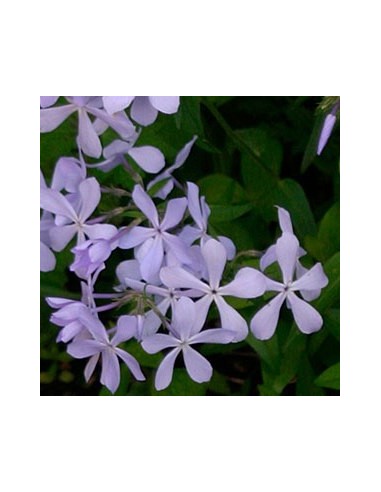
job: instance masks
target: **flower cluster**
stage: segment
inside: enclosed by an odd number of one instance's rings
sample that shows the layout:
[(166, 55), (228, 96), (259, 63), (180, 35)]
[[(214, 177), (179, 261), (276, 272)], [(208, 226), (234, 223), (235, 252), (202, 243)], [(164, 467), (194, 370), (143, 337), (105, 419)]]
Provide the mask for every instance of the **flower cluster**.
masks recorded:
[[(156, 372), (155, 387), (161, 391), (171, 383), (175, 361), (181, 352), (189, 378), (199, 383), (210, 381), (212, 374), (211, 364), (191, 345), (209, 343), (218, 344), (237, 343), (247, 338), (250, 328), (254, 336), (261, 340), (270, 338), (275, 332), (281, 307), (284, 303), (291, 310), (298, 328), (304, 333), (312, 333), (322, 328), (323, 319), (308, 302), (318, 297), (327, 280), (321, 265), (317, 264), (308, 270), (299, 261), (305, 253), (294, 234), (290, 216), (284, 208), (277, 208), (282, 236), (261, 256), (259, 269), (250, 266), (236, 267), (236, 247), (229, 237), (211, 235), (208, 225), (211, 210), (195, 183), (180, 184), (172, 174), (184, 164), (197, 140), (195, 135), (179, 152), (174, 163), (166, 168), (164, 154), (155, 147), (137, 144), (144, 128), (156, 120), (158, 113), (173, 114), (178, 110), (180, 97), (136, 96), (45, 96), (40, 98), (41, 132), (52, 132), (67, 118), (78, 118), (77, 146), (79, 158), (63, 157), (57, 162), (49, 187), (41, 173), (41, 271), (53, 271), (56, 263), (54, 252), (60, 252), (75, 240), (71, 250), (73, 258), (69, 268), (78, 278), (82, 288), (81, 300), (48, 297), (47, 302), (55, 311), (50, 320), (60, 328), (57, 341), (67, 343), (67, 351), (73, 358), (89, 358), (84, 373), (88, 382), (100, 360), (102, 366), (100, 380), (112, 393), (116, 391), (120, 383), (120, 360), (137, 380), (146, 379), (137, 361), (128, 351), (128, 340), (135, 339), (148, 354), (168, 350)], [(107, 172), (120, 165), (136, 182), (130, 194), (127, 190), (110, 190), (116, 195), (128, 197), (128, 204), (100, 214), (97, 210), (103, 193), (108, 193), (90, 173), (95, 168)], [(125, 257), (114, 272), (119, 283), (108, 293), (96, 292), (96, 281), (114, 250)], [(249, 323), (231, 304), (233, 298), (252, 299), (261, 297), (267, 292), (276, 292), (275, 296), (254, 314)], [(263, 273), (273, 263), (278, 263), (282, 278), (273, 280)], [(107, 328), (101, 320), (103, 311), (115, 312), (115, 325)], [(208, 327), (208, 313), (213, 305), (217, 309), (219, 320), (214, 328)], [(109, 128), (115, 135), (114, 140), (103, 148), (101, 135)], [(126, 211), (134, 213), (129, 223), (124, 223)], [(157, 175), (144, 184), (145, 173)], [(123, 306), (129, 314), (119, 314)], [(167, 199), (175, 191), (177, 196)]]

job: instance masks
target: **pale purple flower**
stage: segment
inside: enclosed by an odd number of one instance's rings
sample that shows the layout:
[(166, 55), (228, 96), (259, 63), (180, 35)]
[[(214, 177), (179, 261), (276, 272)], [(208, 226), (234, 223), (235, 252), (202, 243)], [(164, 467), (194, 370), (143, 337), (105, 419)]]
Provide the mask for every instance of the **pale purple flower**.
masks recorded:
[(169, 194), (172, 190), (176, 181), (174, 177), (173, 179), (172, 173), (183, 165), (188, 157), (193, 146), (198, 137), (193, 135), (193, 138), (180, 150), (175, 159), (174, 164), (166, 169), (158, 175), (151, 181), (147, 184), (147, 190), (150, 190), (154, 185), (158, 183), (163, 182), (162, 187), (154, 195), (154, 196), (162, 199), (166, 199)]
[[(50, 107), (46, 107), (40, 110), (40, 131), (44, 133), (52, 131), (56, 128), (73, 113), (78, 112), (78, 144), (81, 150), (87, 155), (94, 157), (100, 157), (102, 150), (102, 146), (98, 134), (102, 132), (108, 127), (112, 128), (123, 138), (128, 138), (131, 134), (135, 132), (135, 128), (124, 112), (111, 115), (101, 108), (102, 104), (102, 99), (98, 96), (65, 96), (69, 104), (60, 106)], [(89, 115), (91, 115), (97, 119), (92, 121)], [(102, 123), (97, 127), (98, 120)], [(48, 102), (43, 101), (44, 105)]]
[(232, 331), (220, 328), (201, 331), (203, 324), (197, 314), (197, 305), (189, 298), (183, 297), (174, 304), (171, 326), (170, 324), (170, 334), (156, 334), (143, 340), (142, 345), (143, 349), (148, 353), (153, 354), (167, 348), (173, 348), (164, 358), (158, 368), (155, 379), (155, 386), (158, 391), (162, 390), (169, 386), (172, 380), (175, 361), (178, 355), (182, 352), (186, 369), (191, 379), (199, 383), (207, 382), (211, 379), (213, 370), (211, 365), (207, 359), (191, 347), (191, 345), (201, 343), (220, 343), (225, 344), (231, 342), (235, 335)]
[(320, 155), (326, 145), (328, 140), (331, 135), (337, 118), (336, 115), (339, 108), (339, 103), (336, 103), (329, 113), (325, 118), (320, 133), (317, 150), (317, 155)]
[(234, 331), (235, 335), (234, 342), (243, 340), (248, 335), (248, 327), (244, 318), (224, 300), (224, 296), (232, 296), (242, 298), (254, 298), (263, 294), (266, 287), (265, 277), (261, 272), (249, 267), (241, 268), (231, 282), (224, 286), (219, 286), (227, 259), (225, 247), (216, 240), (210, 239), (201, 246), (201, 252), (204, 259), (208, 275), (207, 282), (203, 282), (184, 269), (177, 267), (162, 267), (160, 276), (164, 284), (172, 288), (183, 288), (194, 289), (199, 292), (198, 297), (202, 296), (196, 303), (196, 315), (200, 325), (205, 322), (211, 303), (215, 302), (220, 315), (222, 328)]
[(251, 322), (250, 327), (255, 337), (261, 340), (265, 340), (271, 338), (275, 331), (278, 322), (280, 310), (285, 300), (287, 305), (292, 312), (296, 323), (301, 332), (308, 334), (318, 331), (322, 327), (323, 321), (321, 316), (316, 309), (296, 295), (295, 292), (300, 291), (306, 292), (311, 291), (315, 291), (326, 286), (328, 282), (327, 278), (320, 263), (316, 264), (309, 270), (308, 270), (295, 281), (294, 278), (300, 247), (297, 238), (289, 232), (285, 232), (278, 240), (275, 246), (276, 259), (279, 264), (282, 274), (283, 282), (277, 282), (268, 278), (266, 280), (267, 290), (279, 292), (273, 299), (256, 313)]
[[(51, 249), (51, 242), (49, 234), (51, 227), (54, 227), (54, 220), (53, 215), (48, 212), (43, 211), (40, 221), (40, 271), (44, 272), (48, 272), (54, 270), (56, 265), (56, 259)], [(40, 189), (48, 189), (43, 175), (40, 169)]]
[(159, 112), (167, 114), (172, 114), (177, 112), (180, 102), (180, 96), (134, 96), (130, 112), (131, 117), (138, 123), (143, 126), (149, 125), (155, 121)]
[[(211, 211), (204, 196), (199, 197), (199, 189), (197, 185), (187, 181), (187, 188), (188, 210), (195, 223), (195, 226), (186, 225), (179, 236), (188, 244), (192, 245), (195, 240), (200, 239), (202, 245), (212, 237), (207, 234), (208, 221)], [(222, 243), (226, 250), (228, 260), (233, 259), (236, 253), (236, 249), (234, 243), (228, 238), (224, 236), (217, 236), (218, 240)]]
[(67, 352), (75, 358), (85, 358), (90, 357), (84, 372), (86, 381), (88, 382), (100, 357), (102, 361), (102, 369), (100, 381), (105, 386), (114, 394), (120, 383), (120, 373), (119, 358), (125, 363), (135, 378), (140, 381), (146, 380), (145, 379), (138, 362), (133, 356), (124, 350), (118, 347), (119, 344), (132, 338), (136, 335), (137, 325), (137, 320), (135, 316), (121, 316), (118, 320), (115, 333), (110, 341), (109, 335), (100, 320), (89, 313), (82, 313), (81, 320), (88, 332), (86, 338), (82, 334), (74, 339), (74, 341), (68, 345)]
[(70, 267), (70, 271), (73, 271), (79, 278), (86, 279), (100, 267), (104, 267), (104, 263), (110, 256), (112, 252), (117, 246), (119, 242), (106, 239), (96, 239), (92, 240), (87, 240), (70, 250), (75, 254), (75, 259)]
[(133, 190), (132, 197), (136, 205), (148, 219), (153, 227), (144, 227), (138, 226), (134, 227), (121, 238), (119, 242), (119, 247), (123, 249), (128, 249), (140, 246), (137, 258), (139, 260), (141, 273), (144, 280), (155, 283), (154, 279), (157, 278), (158, 273), (162, 265), (165, 251), (170, 250), (178, 259), (181, 263), (189, 263), (190, 261), (184, 242), (176, 236), (168, 232), (179, 224), (184, 214), (187, 204), (186, 198), (179, 198), (168, 201), (164, 218), (160, 221), (159, 216), (153, 201), (140, 185), (136, 185)]
[[(278, 212), (278, 219), (282, 234), (286, 233), (293, 234), (293, 228), (290, 215), (288, 211), (281, 207), (277, 206)], [(260, 267), (262, 271), (272, 264), (277, 261), (276, 245), (272, 244), (260, 258)], [(300, 263), (299, 258), (305, 255), (306, 251), (300, 245), (297, 253), (296, 270), (295, 268), (296, 279), (300, 278), (308, 270)], [(307, 301), (311, 301), (319, 297), (322, 289), (316, 289), (314, 290), (301, 290), (302, 297)]]
[(86, 236), (92, 239), (109, 239), (118, 231), (114, 225), (97, 223), (95, 224), (88, 223), (88, 219), (94, 211), (99, 203), (101, 196), (100, 187), (95, 178), (88, 178), (80, 183), (78, 190), (80, 200), (77, 206), (73, 206), (66, 197), (56, 190), (42, 188), (40, 193), (41, 201), (41, 208), (56, 215), (55, 222), (56, 226), (51, 228), (49, 232), (52, 248), (56, 251), (61, 251), (77, 233), (78, 237), (78, 244), (84, 241)]
[(61, 328), (56, 340), (59, 342), (68, 342), (81, 333), (85, 328), (80, 318), (81, 313), (89, 311), (89, 307), (82, 301), (68, 299), (55, 297), (47, 297), (46, 301), (50, 307), (58, 310), (50, 316), (50, 321)]
[(129, 164), (126, 156), (128, 156), (134, 160), (144, 171), (155, 174), (161, 170), (165, 165), (165, 159), (163, 153), (158, 149), (152, 146), (147, 145), (147, 146), (134, 147), (136, 139), (134, 139), (129, 142), (120, 140), (116, 140), (104, 148), (103, 155), (106, 159), (99, 163), (93, 164), (88, 164), (88, 167), (93, 168), (98, 168), (104, 171), (109, 171), (121, 164), (129, 171)]

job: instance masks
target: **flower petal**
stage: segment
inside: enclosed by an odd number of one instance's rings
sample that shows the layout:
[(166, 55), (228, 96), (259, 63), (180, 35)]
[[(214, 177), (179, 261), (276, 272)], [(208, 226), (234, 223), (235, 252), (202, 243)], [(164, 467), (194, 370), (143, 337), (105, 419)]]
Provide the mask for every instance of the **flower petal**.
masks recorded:
[(206, 230), (207, 222), (207, 217), (204, 217), (201, 210), (199, 195), (199, 187), (195, 184), (191, 182), (187, 182), (187, 190), (188, 208), (191, 215), (193, 219), (197, 225), (201, 230)]
[(53, 105), (58, 100), (59, 96), (40, 96), (40, 107), (42, 108), (46, 108)]
[(119, 247), (122, 249), (128, 249), (133, 248), (141, 244), (150, 238), (154, 236), (155, 232), (153, 228), (148, 228), (139, 226), (135, 226), (124, 234), (119, 240)]
[(225, 344), (229, 343), (233, 341), (236, 335), (236, 333), (230, 330), (225, 329), (221, 328), (214, 329), (208, 329), (200, 332), (193, 336), (188, 342), (193, 344), (200, 343), (216, 343)]
[(182, 166), (188, 157), (193, 146), (198, 137), (198, 136), (195, 135), (179, 152), (176, 157), (174, 163), (171, 167), (170, 165), (171, 172), (176, 169)]
[(281, 207), (277, 206), (278, 212), (278, 219), (280, 227), (283, 233), (288, 233), (293, 234), (293, 228), (291, 219), (290, 215), (288, 211)]
[(285, 298), (285, 293), (279, 294), (257, 312), (253, 318), (250, 324), (250, 328), (255, 337), (260, 340), (266, 340), (272, 337), (275, 331), (278, 322), (280, 310)]
[(154, 280), (157, 276), (159, 272), (162, 265), (164, 256), (163, 243), (161, 236), (156, 236), (149, 250), (145, 255), (140, 262), (140, 269), (143, 279), (149, 282), (155, 283)]
[(40, 109), (40, 132), (45, 133), (50, 132), (54, 130), (65, 120), (73, 113), (77, 110), (76, 106), (72, 105), (65, 105), (52, 108), (44, 109)]
[(155, 227), (159, 227), (159, 220), (157, 211), (154, 203), (150, 197), (143, 189), (140, 185), (136, 185), (133, 190), (132, 197), (136, 205), (144, 214), (150, 221)]
[(166, 247), (166, 251), (171, 251), (178, 261), (182, 264), (188, 265), (192, 263), (192, 258), (188, 252), (188, 248), (186, 244), (182, 240), (180, 237), (165, 232), (161, 234)]
[(130, 113), (132, 118), (138, 123), (144, 126), (150, 125), (152, 123), (156, 120), (158, 112), (151, 104), (148, 96), (136, 96), (132, 104)]
[(188, 373), (192, 380), (201, 383), (209, 381), (212, 377), (213, 369), (211, 365), (208, 360), (192, 348), (189, 346), (183, 346), (183, 354), (185, 366)]
[(132, 157), (141, 168), (145, 171), (149, 173), (156, 173), (160, 171), (165, 165), (165, 159), (163, 153), (158, 149), (152, 146), (141, 146), (132, 148), (128, 151), (128, 155)]
[(263, 271), (277, 260), (276, 251), (276, 247), (275, 245), (271, 245), (260, 258), (260, 269)]
[(174, 364), (177, 357), (181, 349), (178, 347), (168, 353), (164, 358), (158, 368), (155, 379), (155, 388), (159, 391), (164, 389), (169, 386), (172, 380), (173, 374)]
[(111, 344), (115, 346), (136, 336), (137, 330), (137, 320), (136, 316), (127, 315), (123, 315), (118, 318), (116, 329), (116, 333), (111, 340)]
[(309, 304), (298, 297), (294, 293), (290, 292), (287, 298), (289, 302), (295, 321), (301, 332), (308, 334), (315, 332), (321, 329), (323, 324), (323, 320), (321, 316), (316, 309)]
[(174, 227), (177, 226), (182, 219), (184, 215), (187, 204), (187, 198), (176, 198), (178, 199), (173, 199), (168, 202), (165, 214), (160, 226), (161, 230), (165, 231)]
[[(83, 231), (89, 238), (93, 240), (100, 239), (107, 240), (111, 240), (116, 234), (118, 232), (116, 227), (114, 225), (110, 224), (96, 223), (98, 224), (86, 224), (82, 226)], [(110, 244), (107, 241), (109, 248), (111, 248)]]
[(77, 226), (73, 224), (59, 227), (52, 227), (49, 231), (49, 235), (51, 243), (52, 249), (57, 252), (62, 251), (73, 238), (77, 232)]
[(72, 357), (77, 358), (86, 358), (94, 355), (100, 352), (104, 347), (102, 344), (95, 340), (79, 340), (71, 343), (67, 346), (67, 351)]
[(190, 299), (186, 297), (181, 297), (179, 300), (174, 302), (172, 306), (172, 327), (174, 328), (175, 332), (179, 334), (182, 341), (185, 341), (189, 338), (196, 315), (194, 302)]
[(199, 299), (195, 303), (195, 317), (192, 328), (191, 333), (192, 337), (201, 331), (205, 324), (209, 310), (213, 300), (211, 295), (206, 295)]
[(81, 222), (85, 222), (89, 218), (96, 208), (100, 202), (101, 196), (100, 186), (96, 178), (92, 177), (84, 180), (80, 183), (79, 188), (80, 199), (81, 199), (79, 211), (78, 216)]
[(293, 280), (294, 271), (296, 266), (296, 262), (298, 257), (299, 243), (296, 237), (292, 234), (288, 233), (284, 233), (276, 242), (276, 252), (277, 260), (280, 266), (283, 276), (283, 280), (284, 284), (287, 284)]
[(121, 349), (117, 348), (115, 350), (116, 354), (120, 357), (127, 366), (135, 378), (139, 381), (143, 381), (146, 379), (143, 373), (137, 360), (132, 355)]
[(114, 394), (119, 386), (120, 382), (120, 369), (119, 362), (114, 350), (108, 348), (102, 352), (102, 370), (101, 374), (100, 383), (104, 385)]
[(142, 341), (142, 346), (145, 351), (150, 354), (154, 354), (161, 351), (166, 348), (172, 347), (176, 347), (179, 345), (179, 341), (171, 335), (164, 334), (156, 334), (146, 338)]
[(266, 283), (265, 276), (257, 270), (249, 267), (245, 267), (238, 271), (233, 281), (225, 286), (219, 288), (218, 293), (222, 295), (227, 295), (242, 298), (254, 298), (262, 295), (266, 289)]
[(53, 271), (55, 269), (56, 263), (56, 259), (54, 255), (48, 246), (42, 242), (40, 242), (40, 271), (45, 272)]
[(209, 282), (211, 289), (217, 289), (219, 286), (227, 258), (226, 255), (226, 251), (223, 245), (218, 241), (214, 239), (210, 239), (204, 244), (201, 247), (202, 256), (204, 257), (207, 269), (208, 270)]
[(168, 114), (172, 114), (177, 112), (180, 102), (180, 96), (149, 96), (149, 100), (153, 107), (159, 111)]
[(58, 191), (46, 188), (42, 188), (40, 191), (40, 205), (42, 209), (57, 215), (61, 215), (65, 217), (69, 218), (73, 221), (76, 221), (77, 215), (72, 206), (67, 199), (67, 198), (60, 193)]
[(328, 114), (325, 119), (323, 125), (320, 136), (318, 144), (317, 153), (317, 155), (320, 155), (324, 148), (333, 130), (336, 120), (336, 116), (333, 114)]
[(316, 263), (312, 268), (308, 270), (297, 280), (292, 284), (291, 289), (294, 290), (314, 290), (324, 288), (328, 283), (328, 279), (324, 272), (323, 268), (321, 263)]
[(96, 132), (88, 115), (86, 109), (80, 108), (78, 111), (79, 116), (78, 137), (78, 143), (82, 151), (87, 155), (95, 158), (99, 158), (102, 153), (102, 146), (99, 137)]
[(224, 247), (226, 251), (226, 255), (228, 260), (232, 260), (235, 257), (236, 253), (236, 248), (233, 242), (230, 238), (223, 236), (216, 236), (219, 241)]
[(104, 107), (109, 114), (112, 114), (123, 110), (128, 107), (130, 103), (131, 103), (135, 96), (102, 96), (103, 103)]
[(178, 267), (163, 267), (160, 272), (160, 277), (164, 285), (173, 288), (187, 288), (194, 289), (198, 290), (202, 292), (208, 292), (210, 291), (209, 287), (203, 282), (198, 279), (193, 275), (182, 268)]
[(96, 354), (91, 357), (86, 365), (84, 372), (84, 374), (86, 382), (88, 382), (90, 379), (95, 369), (97, 363), (99, 359), (100, 353)]
[(215, 302), (217, 306), (221, 319), (221, 324), (222, 328), (226, 329), (235, 333), (234, 342), (241, 341), (245, 339), (248, 333), (248, 327), (246, 322), (242, 316), (224, 300), (222, 296), (217, 295), (215, 298)]

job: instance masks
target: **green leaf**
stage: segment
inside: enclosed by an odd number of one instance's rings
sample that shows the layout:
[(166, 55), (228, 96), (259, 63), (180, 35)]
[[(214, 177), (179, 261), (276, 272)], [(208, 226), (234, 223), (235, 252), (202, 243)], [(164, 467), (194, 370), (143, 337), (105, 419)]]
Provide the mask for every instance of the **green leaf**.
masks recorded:
[[(235, 132), (261, 160), (266, 167), (276, 176), (279, 176), (283, 154), (283, 150), (279, 141), (273, 138), (262, 128), (248, 128), (250, 129), (236, 130)], [(251, 168), (246, 166), (244, 174), (244, 181), (249, 184), (254, 175), (251, 175)]]
[(216, 222), (220, 222), (231, 221), (240, 217), (246, 213), (253, 209), (254, 205), (250, 203), (240, 205), (211, 205), (211, 215), (210, 219), (213, 223)]
[(198, 183), (202, 195), (205, 195), (208, 204), (217, 204), (226, 205), (226, 203), (235, 204), (248, 203), (248, 198), (246, 192), (238, 182), (232, 178), (221, 174), (211, 174), (199, 180)]
[(308, 235), (315, 235), (317, 231), (316, 223), (306, 196), (304, 191), (300, 184), (291, 179), (286, 179), (279, 182), (278, 187), (279, 191), (278, 200), (275, 204), (286, 208), (290, 213), (297, 235), (302, 238)]
[(192, 136), (194, 135), (203, 136), (204, 132), (201, 118), (200, 103), (200, 97), (196, 96), (181, 96), (181, 99), (179, 111), (176, 113), (175, 117), (177, 128)]
[(335, 253), (340, 250), (340, 207), (339, 203), (335, 203), (326, 213), (320, 223), (317, 237), (307, 237), (305, 241), (305, 245), (308, 251), (316, 258), (320, 261), (325, 261), (331, 257)]
[(321, 374), (316, 378), (315, 383), (318, 386), (338, 390), (340, 389), (340, 363), (337, 363), (327, 369)]
[(274, 335), (270, 340), (264, 341), (256, 339), (250, 332), (248, 336), (245, 341), (252, 347), (259, 356), (262, 361), (268, 366), (269, 370), (276, 374), (279, 370), (279, 359), (280, 353), (277, 334)]

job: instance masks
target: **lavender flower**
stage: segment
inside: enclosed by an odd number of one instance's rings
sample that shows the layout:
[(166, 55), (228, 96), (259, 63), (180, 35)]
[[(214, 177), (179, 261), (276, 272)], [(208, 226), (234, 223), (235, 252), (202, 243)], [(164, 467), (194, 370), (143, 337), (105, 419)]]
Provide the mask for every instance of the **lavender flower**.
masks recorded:
[[(136, 131), (134, 126), (124, 113), (119, 113), (111, 115), (101, 108), (102, 102), (99, 97), (87, 96), (65, 96), (69, 104), (61, 106), (51, 107), (44, 108), (40, 110), (40, 131), (44, 133), (52, 131), (56, 128), (73, 113), (78, 112), (78, 144), (85, 154), (95, 158), (100, 157), (102, 150), (102, 146), (98, 135), (108, 127), (112, 128), (123, 138), (127, 138)], [(103, 122), (97, 127), (91, 120), (89, 114)], [(43, 100), (43, 104), (49, 104), (50, 107), (50, 101)]]
[(170, 250), (178, 259), (181, 263), (189, 263), (190, 260), (186, 250), (186, 245), (176, 236), (167, 231), (177, 226), (183, 217), (187, 204), (186, 198), (181, 198), (170, 200), (167, 205), (166, 211), (162, 221), (159, 220), (159, 216), (153, 201), (140, 185), (135, 185), (133, 192), (132, 197), (136, 205), (150, 221), (153, 227), (145, 227), (137, 226), (133, 228), (120, 239), (119, 247), (123, 249), (128, 249), (141, 245), (139, 258), (140, 264), (140, 268), (143, 279), (155, 283), (155, 280), (162, 265), (165, 251)]
[(194, 289), (200, 292), (197, 296), (193, 294), (192, 297), (201, 297), (196, 303), (196, 314), (198, 322), (202, 325), (205, 321), (211, 304), (215, 302), (220, 315), (222, 328), (229, 329), (235, 333), (234, 342), (241, 341), (247, 336), (248, 330), (247, 323), (241, 315), (224, 300), (224, 296), (233, 296), (241, 298), (254, 298), (263, 294), (266, 286), (265, 278), (261, 272), (249, 267), (242, 268), (231, 282), (224, 286), (219, 286), (227, 259), (225, 247), (213, 238), (201, 245), (201, 252), (205, 262), (208, 275), (208, 283), (201, 281), (183, 268), (175, 267), (162, 267), (160, 276), (164, 284), (172, 288), (185, 288)]
[(114, 241), (106, 239), (96, 239), (92, 240), (88, 240), (78, 245), (71, 250), (75, 255), (75, 260), (70, 267), (71, 271), (75, 272), (78, 277), (85, 280), (99, 268), (104, 268), (104, 263), (110, 256), (112, 252), (118, 245), (118, 241)]
[(84, 372), (86, 381), (88, 381), (93, 373), (100, 356), (102, 360), (102, 369), (100, 382), (108, 388), (114, 394), (120, 383), (120, 370), (118, 357), (124, 362), (137, 380), (143, 381), (145, 378), (136, 359), (124, 350), (118, 347), (119, 344), (130, 339), (136, 335), (137, 325), (137, 319), (133, 316), (121, 316), (117, 322), (116, 331), (111, 341), (106, 330), (101, 322), (89, 313), (82, 313), (81, 320), (87, 331), (86, 336), (79, 336), (75, 338), (73, 342), (68, 345), (67, 352), (72, 356), (76, 358), (85, 358), (90, 357)]
[(297, 280), (293, 280), (297, 264), (300, 245), (296, 237), (289, 232), (285, 232), (278, 240), (275, 246), (276, 257), (282, 273), (283, 282), (277, 282), (266, 277), (267, 289), (265, 290), (280, 292), (273, 299), (256, 313), (251, 322), (250, 327), (252, 332), (258, 339), (265, 340), (271, 338), (275, 331), (278, 322), (280, 309), (284, 302), (287, 301), (287, 306), (292, 312), (296, 323), (301, 332), (308, 334), (318, 331), (322, 327), (323, 321), (321, 315), (310, 305), (295, 294), (296, 291), (315, 291), (326, 286), (328, 282), (327, 278), (320, 263), (308, 270)]
[(182, 352), (186, 369), (191, 379), (199, 383), (207, 382), (211, 379), (213, 370), (208, 360), (192, 348), (191, 345), (201, 343), (221, 343), (225, 344), (232, 341), (235, 334), (231, 331), (220, 328), (201, 331), (203, 324), (197, 314), (197, 307), (191, 299), (183, 297), (174, 303), (172, 321), (169, 334), (156, 334), (143, 340), (142, 346), (145, 351), (151, 354), (156, 353), (166, 348), (174, 348), (164, 358), (158, 368), (155, 379), (155, 386), (158, 391), (165, 389), (172, 381), (174, 365), (177, 356)]
[(77, 206), (73, 206), (65, 196), (55, 190), (42, 188), (40, 193), (41, 197), (41, 208), (56, 215), (55, 222), (56, 226), (51, 228), (49, 232), (52, 248), (56, 251), (61, 251), (77, 233), (79, 244), (85, 240), (85, 235), (92, 239), (107, 239), (112, 237), (117, 231), (114, 225), (106, 224), (89, 224), (88, 219), (99, 203), (101, 196), (99, 185), (95, 178), (88, 178), (80, 183), (79, 188), (79, 194), (80, 200)]

